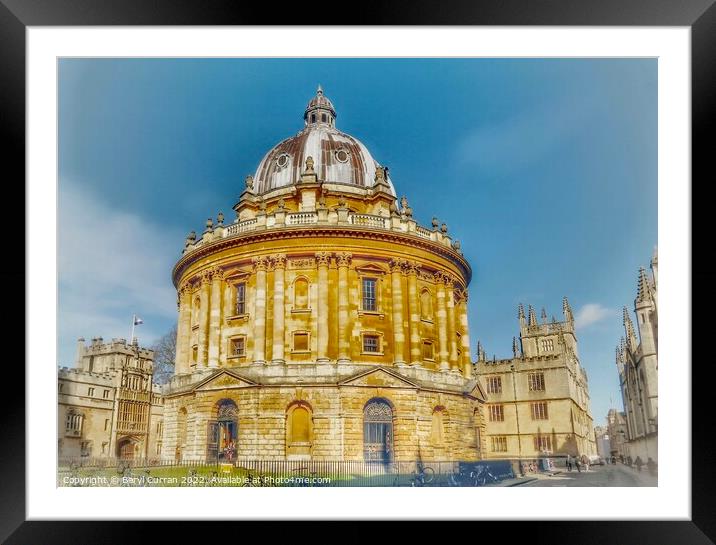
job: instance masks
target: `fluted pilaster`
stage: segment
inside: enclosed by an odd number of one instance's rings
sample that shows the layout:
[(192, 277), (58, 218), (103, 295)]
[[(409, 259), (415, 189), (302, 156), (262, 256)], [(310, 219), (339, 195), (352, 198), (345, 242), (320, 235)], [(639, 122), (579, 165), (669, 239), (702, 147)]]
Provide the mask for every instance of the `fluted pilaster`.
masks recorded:
[(348, 270), (351, 262), (352, 254), (346, 252), (336, 253), (336, 258), (338, 270), (338, 362), (346, 362), (350, 361), (349, 300)]
[(210, 295), (211, 273), (205, 270), (201, 277), (200, 296), (199, 329), (198, 356), (197, 367), (206, 367), (208, 363), (209, 327), (210, 327)]
[(176, 351), (176, 374), (184, 374), (189, 372), (190, 368), (191, 351), (190, 347), (191, 325), (191, 287), (187, 282), (179, 288), (179, 312), (177, 328)]
[(254, 334), (254, 363), (261, 364), (265, 363), (266, 359), (265, 351), (266, 343), (266, 309), (267, 285), (266, 276), (267, 258), (263, 256), (253, 258), (253, 262), (256, 276), (255, 303)]
[(404, 263), (402, 260), (394, 259), (390, 262), (391, 275), (393, 324), (394, 354), (394, 361), (396, 365), (405, 365), (405, 337), (403, 315), (403, 304), (402, 285), (403, 267)]
[(420, 365), (421, 361), (420, 336), (420, 315), (419, 298), (417, 286), (417, 276), (418, 264), (413, 262), (407, 264), (407, 269), (409, 320), (410, 363), (413, 365)]
[(441, 273), (435, 273), (435, 279), (437, 290), (437, 310), (436, 314), (438, 330), (438, 357), (440, 370), (446, 371), (449, 370), (449, 353), (448, 334), (446, 293), (445, 282), (445, 276)]
[(461, 362), (464, 378), (471, 378), (472, 374), (472, 364), (470, 352), (470, 344), (468, 318), (468, 298), (467, 291), (463, 290), (460, 294), (460, 297), (458, 305), (459, 324), (462, 336), (461, 335), (462, 353), (462, 362)]
[(331, 254), (328, 252), (317, 252), (316, 257), (318, 272), (318, 301), (317, 326), (318, 330), (317, 335), (317, 361), (325, 362), (329, 361), (327, 356), (328, 348), (328, 322), (329, 318), (328, 293), (328, 268)]
[(455, 304), (454, 287), (454, 282), (451, 277), (447, 277), (445, 281), (446, 299), (447, 323), (447, 328), (449, 352), (449, 364), (451, 371), (459, 372), (458, 353)]
[(285, 277), (286, 255), (282, 254), (272, 255), (272, 263), (274, 270), (273, 303), (273, 333), (272, 338), (273, 342), (272, 359), (272, 363), (277, 364), (285, 363), (284, 347), (285, 345)]
[(208, 367), (218, 367), (219, 358), (221, 319), (221, 298), (224, 273), (222, 269), (218, 268), (214, 268), (211, 272), (212, 277), (211, 284), (210, 309), (209, 339), (208, 356)]

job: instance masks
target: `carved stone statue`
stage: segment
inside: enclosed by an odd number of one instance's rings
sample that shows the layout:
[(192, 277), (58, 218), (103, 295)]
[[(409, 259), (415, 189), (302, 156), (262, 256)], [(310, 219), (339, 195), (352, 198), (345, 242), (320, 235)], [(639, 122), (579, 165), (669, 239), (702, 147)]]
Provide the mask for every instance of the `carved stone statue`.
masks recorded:
[(246, 188), (249, 190), (253, 190), (254, 182), (253, 176), (249, 175), (247, 177), (246, 175), (245, 182)]
[(305, 165), (305, 172), (308, 173), (313, 173), (314, 171), (314, 161), (311, 155), (306, 158)]

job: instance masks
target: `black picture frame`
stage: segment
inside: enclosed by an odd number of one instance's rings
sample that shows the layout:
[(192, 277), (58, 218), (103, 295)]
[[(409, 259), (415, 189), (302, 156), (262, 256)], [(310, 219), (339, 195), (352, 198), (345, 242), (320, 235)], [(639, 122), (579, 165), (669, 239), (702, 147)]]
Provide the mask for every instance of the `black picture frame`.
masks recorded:
[[(350, 24), (391, 25), (473, 25), (682, 26), (692, 28), (692, 179), (701, 183), (692, 183), (692, 253), (694, 262), (708, 253), (709, 245), (698, 245), (699, 238), (710, 235), (709, 199), (704, 195), (711, 152), (710, 123), (716, 116), (716, 7), (713, 0), (601, 0), (503, 0), (480, 4), (467, 0), (440, 3), (423, 1), (368, 3), (352, 12)], [(345, 10), (311, 10), (310, 4), (288, 4), (278, 10), (270, 3), (240, 3), (236, 1), (140, 0), (0, 0), (0, 57), (2, 80), (0, 87), (0, 130), (5, 137), (5, 219), (11, 230), (31, 219), (32, 211), (18, 205), (25, 192), (10, 198), (10, 190), (23, 187), (18, 181), (25, 179), (25, 32), (27, 26), (172, 25), (346, 24), (341, 18)], [(716, 509), (712, 506), (716, 481), (716, 455), (710, 445), (711, 414), (706, 343), (684, 346), (684, 359), (670, 364), (683, 366), (686, 373), (692, 360), (702, 364), (692, 366), (692, 521), (657, 521), (481, 522), (480, 534), (471, 534), (486, 539), (489, 535), (528, 540), (532, 543), (707, 544), (716, 538)], [(16, 364), (13, 388), (6, 388), (0, 457), (0, 540), (8, 544), (89, 544), (140, 541), (156, 523), (41, 521), (25, 521), (25, 399), (26, 377)], [(697, 294), (699, 304), (693, 306), (692, 337), (707, 340), (709, 320), (697, 314), (714, 308), (713, 274), (705, 264), (692, 275), (692, 291)], [(243, 523), (241, 535), (225, 527), (228, 523), (196, 522), (215, 536), (281, 535), (274, 530), (267, 535), (268, 523)], [(20, 346), (18, 330), (26, 323), (6, 307), (2, 322), (11, 345)], [(187, 522), (172, 521), (161, 528), (162, 542), (179, 541), (188, 534)], [(3, 270), (4, 286), (25, 284), (24, 260), (18, 258), (11, 271)], [(334, 528), (313, 523), (314, 529), (297, 529), (295, 535), (336, 537)], [(16, 257), (24, 255), (24, 242), (15, 233), (3, 246)], [(413, 539), (426, 532), (423, 523), (401, 528), (401, 541)], [(342, 532), (341, 541), (360, 541), (360, 532)], [(12, 308), (24, 308), (24, 296), (16, 292)], [(561, 515), (556, 504), (555, 517)]]

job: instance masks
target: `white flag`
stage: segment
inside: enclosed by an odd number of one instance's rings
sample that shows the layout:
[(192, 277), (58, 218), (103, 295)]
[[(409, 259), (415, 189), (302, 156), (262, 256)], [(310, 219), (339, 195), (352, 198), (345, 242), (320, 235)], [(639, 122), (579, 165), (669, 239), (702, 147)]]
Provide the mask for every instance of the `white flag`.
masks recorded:
[(143, 320), (140, 318), (136, 316), (135, 315), (134, 324), (135, 325), (143, 324)]

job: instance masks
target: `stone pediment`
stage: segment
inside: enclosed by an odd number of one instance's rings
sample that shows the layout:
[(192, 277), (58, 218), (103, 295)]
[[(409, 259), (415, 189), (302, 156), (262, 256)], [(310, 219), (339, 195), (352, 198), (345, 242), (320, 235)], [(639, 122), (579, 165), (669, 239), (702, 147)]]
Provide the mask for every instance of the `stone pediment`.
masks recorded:
[(369, 263), (364, 265), (359, 265), (355, 267), (356, 271), (363, 273), (384, 274), (386, 273), (385, 269), (373, 263)]
[(195, 391), (200, 391), (215, 390), (237, 388), (243, 388), (256, 385), (255, 382), (228, 371), (221, 371), (216, 374), (208, 378), (196, 385), (193, 389)]
[(474, 384), (467, 389), (467, 394), (483, 401), (486, 401), (487, 399), (486, 395), (479, 381), (480, 380), (474, 380)]
[(251, 271), (236, 267), (228, 268), (224, 273), (224, 278), (228, 280), (236, 278), (241, 278), (250, 275)]
[(415, 388), (419, 387), (417, 384), (396, 373), (382, 369), (371, 369), (373, 370), (365, 371), (341, 381), (340, 385), (381, 387), (404, 388)]

